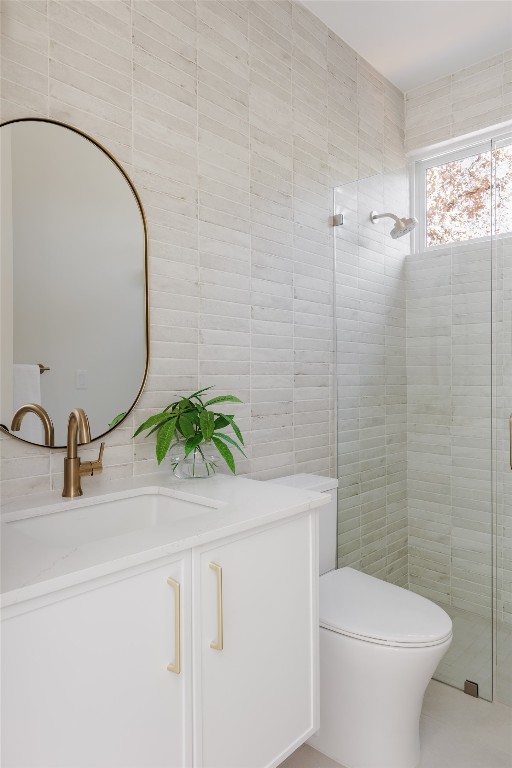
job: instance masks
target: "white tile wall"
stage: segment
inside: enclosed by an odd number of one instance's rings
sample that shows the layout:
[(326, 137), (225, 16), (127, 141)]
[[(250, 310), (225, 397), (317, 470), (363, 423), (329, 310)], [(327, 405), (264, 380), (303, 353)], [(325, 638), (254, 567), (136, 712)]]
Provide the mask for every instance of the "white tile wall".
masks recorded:
[[(107, 438), (104, 479), (142, 474), (156, 470), (152, 440), (130, 438), (136, 424), (180, 394), (210, 384), (239, 396), (245, 403), (237, 409), (248, 444), (248, 461), (239, 462), (239, 470), (260, 479), (298, 471), (335, 473), (335, 437), (333, 381), (333, 306), (332, 187), (361, 178), (403, 167), (403, 96), (301, 5), (283, 0), (236, 2), (213, 0), (37, 0), (5, 0), (2, 4), (2, 120), (30, 115), (60, 119), (92, 134), (122, 162), (139, 190), (148, 220), (150, 243), (151, 364), (147, 386), (132, 418)], [(62, 451), (47, 452), (9, 439), (2, 439), (2, 493), (5, 498), (61, 486)]]
[(408, 479), (410, 587), (440, 603), (491, 617), (492, 608), (491, 591), (492, 564), (491, 377), (491, 250), (489, 245), (464, 243), (408, 257), (407, 332), (408, 374)]
[(512, 705), (512, 520), (512, 474), (510, 464), (510, 448), (509, 419), (512, 413), (512, 238), (499, 237), (495, 242), (496, 278), (494, 307), (495, 317), (494, 331), (495, 377), (496, 455), (495, 453), (497, 523), (496, 532), (497, 588), (496, 615), (498, 626), (496, 662), (497, 666), (498, 692), (501, 699)]
[(347, 565), (404, 586), (408, 583), (406, 471), (407, 436), (406, 419), (406, 304), (405, 259), (410, 247), (409, 238), (393, 241), (389, 235), (392, 224), (389, 219), (371, 224), (370, 210), (406, 212), (408, 204), (406, 171), (402, 171), (382, 173), (339, 187), (336, 191), (335, 208), (344, 213), (344, 225), (336, 229), (336, 307), (337, 329), (339, 520), (338, 535), (339, 566)]
[(407, 151), (425, 147), (495, 125), (512, 119), (512, 48), (491, 58), (410, 91), (406, 95), (406, 147)]

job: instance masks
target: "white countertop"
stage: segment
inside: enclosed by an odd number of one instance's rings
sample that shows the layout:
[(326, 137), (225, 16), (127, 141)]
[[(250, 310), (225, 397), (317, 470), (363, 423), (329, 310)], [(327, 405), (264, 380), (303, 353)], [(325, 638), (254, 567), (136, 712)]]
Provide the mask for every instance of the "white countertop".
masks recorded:
[[(170, 555), (269, 523), (281, 520), (327, 503), (329, 498), (319, 493), (242, 478), (217, 475), (213, 478), (193, 480), (174, 480), (167, 474), (158, 474), (109, 484), (108, 489), (100, 483), (94, 491), (90, 482), (83, 496), (76, 499), (63, 499), (58, 492), (24, 498), (3, 506), (1, 520), (2, 608), (117, 571)], [(206, 512), (165, 525), (134, 531), (73, 547), (47, 545), (35, 537), (14, 529), (8, 522), (106, 501), (125, 498), (138, 493), (148, 492), (185, 499), (210, 506)]]

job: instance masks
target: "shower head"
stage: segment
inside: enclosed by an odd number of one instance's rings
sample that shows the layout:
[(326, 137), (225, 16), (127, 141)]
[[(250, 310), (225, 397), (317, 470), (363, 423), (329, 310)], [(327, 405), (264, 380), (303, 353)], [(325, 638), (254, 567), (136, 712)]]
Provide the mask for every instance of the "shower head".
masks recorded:
[(370, 219), (374, 224), (377, 219), (385, 217), (391, 218), (395, 221), (395, 225), (391, 231), (390, 234), (393, 239), (397, 239), (409, 233), (414, 229), (418, 222), (415, 217), (407, 218), (398, 218), (395, 214), (389, 213), (378, 214), (374, 210), (370, 214)]

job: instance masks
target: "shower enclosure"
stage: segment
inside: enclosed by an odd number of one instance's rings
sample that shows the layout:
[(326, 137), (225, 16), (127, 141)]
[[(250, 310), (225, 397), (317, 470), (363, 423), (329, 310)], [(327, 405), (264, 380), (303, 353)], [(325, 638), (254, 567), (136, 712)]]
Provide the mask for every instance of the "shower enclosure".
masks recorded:
[[(424, 213), (419, 212), (419, 245), (412, 254), (410, 237), (392, 240), (387, 225), (377, 227), (369, 221), (372, 210), (410, 215), (406, 173), (380, 175), (347, 184), (335, 190), (335, 213), (344, 213), (344, 225), (335, 227), (338, 416), (338, 466), (340, 482), (338, 561), (420, 593), (442, 606), (452, 617), (455, 640), (436, 672), (437, 679), (489, 700), (496, 698), (512, 705), (512, 433), (512, 213), (509, 193), (512, 189), (512, 144), (509, 136), (465, 148), (449, 165), (445, 157), (423, 159), (418, 183), (424, 185)], [(460, 197), (460, 178), (467, 168), (471, 179)]]
[[(512, 173), (512, 135), (493, 140), (491, 176), (493, 182), (492, 231), (493, 285), (493, 362), (493, 394), (495, 406), (493, 417), (493, 444), (495, 537), (493, 543), (495, 565), (493, 646), (494, 664), (494, 695), (499, 700), (512, 706), (512, 195), (510, 190)], [(500, 187), (505, 176), (508, 183), (503, 191)]]

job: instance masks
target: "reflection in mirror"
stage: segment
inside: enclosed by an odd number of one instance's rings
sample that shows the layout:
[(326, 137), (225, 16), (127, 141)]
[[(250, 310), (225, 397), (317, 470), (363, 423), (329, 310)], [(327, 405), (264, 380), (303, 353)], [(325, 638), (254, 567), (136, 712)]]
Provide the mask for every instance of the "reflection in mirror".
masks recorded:
[[(141, 204), (129, 179), (109, 154), (91, 139), (73, 129), (54, 122), (30, 119), (3, 124), (0, 133), (1, 169), (1, 384), (0, 421), (9, 428), (15, 411), (28, 403), (41, 405), (54, 423), (54, 446), (65, 446), (68, 414), (76, 407), (83, 408), (89, 417), (92, 440), (104, 435), (118, 415), (129, 412), (138, 398), (147, 374), (147, 280), (146, 229)], [(26, 413), (16, 435), (32, 443), (45, 445), (42, 419), (34, 413)]]

